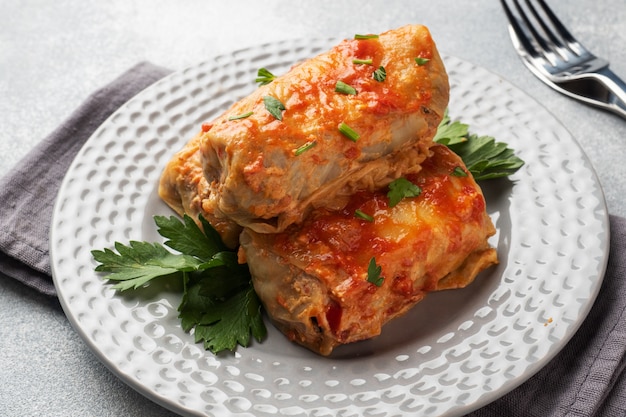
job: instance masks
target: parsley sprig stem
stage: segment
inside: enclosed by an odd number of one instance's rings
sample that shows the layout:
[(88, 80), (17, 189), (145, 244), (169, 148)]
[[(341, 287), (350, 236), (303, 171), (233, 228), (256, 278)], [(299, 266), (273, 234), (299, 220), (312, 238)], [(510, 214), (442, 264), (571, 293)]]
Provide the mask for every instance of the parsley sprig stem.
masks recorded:
[(300, 155), (310, 149), (317, 145), (317, 141), (313, 140), (302, 145), (293, 151), (296, 156)]
[(355, 34), (354, 37), (355, 40), (363, 40), (378, 39), (379, 37), (379, 35), (375, 34), (364, 34), (366, 35), (360, 34)]
[(340, 80), (339, 79), (336, 83), (335, 88), (335, 92), (337, 92), (348, 95), (355, 95), (357, 94), (357, 90), (353, 87), (346, 83)]
[(254, 80), (261, 85), (265, 85), (270, 83), (277, 77), (267, 69), (265, 68), (259, 68), (257, 72), (257, 78)]
[(354, 142), (358, 142), (357, 141), (360, 137), (359, 133), (357, 132), (344, 122), (341, 122), (338, 128), (339, 132)]

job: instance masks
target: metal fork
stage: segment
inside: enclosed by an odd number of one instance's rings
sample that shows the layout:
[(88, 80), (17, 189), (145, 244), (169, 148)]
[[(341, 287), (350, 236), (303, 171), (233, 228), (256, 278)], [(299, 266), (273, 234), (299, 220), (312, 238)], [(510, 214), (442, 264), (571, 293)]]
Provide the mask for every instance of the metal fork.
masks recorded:
[(561, 93), (586, 103), (615, 113), (626, 119), (626, 83), (609, 69), (609, 62), (594, 55), (572, 36), (543, 0), (500, 0), (509, 21), (509, 32), (514, 46), (524, 63), (540, 80)]

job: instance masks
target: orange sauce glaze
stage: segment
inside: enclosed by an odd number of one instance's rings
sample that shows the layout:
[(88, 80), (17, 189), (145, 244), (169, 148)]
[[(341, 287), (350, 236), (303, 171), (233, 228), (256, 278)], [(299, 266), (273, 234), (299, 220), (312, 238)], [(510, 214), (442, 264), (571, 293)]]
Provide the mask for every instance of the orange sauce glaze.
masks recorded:
[[(367, 286), (366, 293), (375, 292), (378, 287), (364, 280), (370, 258), (374, 255), (378, 261), (386, 253), (394, 252), (402, 245), (410, 244), (412, 248), (412, 262), (424, 259), (428, 252), (432, 230), (427, 218), (420, 225), (410, 229), (403, 228), (407, 234), (406, 239), (391, 239), (381, 236), (380, 230), (386, 229), (386, 223), (394, 222), (393, 209), (388, 205), (387, 188), (376, 192), (360, 192), (352, 196), (344, 209), (336, 211), (317, 210), (299, 227), (275, 236), (278, 251), (300, 259), (312, 267), (342, 268), (350, 277), (349, 281), (342, 284), (352, 288)], [(460, 245), (461, 229), (464, 223), (483, 222), (485, 203), (471, 176), (463, 177), (451, 175), (455, 168), (461, 166), (458, 159), (450, 157), (451, 151), (442, 146), (435, 146), (433, 156), (425, 161), (420, 172), (406, 178), (421, 188), (421, 194), (417, 197), (403, 200), (399, 205), (413, 204), (412, 209), (418, 213), (418, 222), (422, 213), (436, 219), (444, 219), (449, 240), (447, 251), (453, 251)], [(398, 276), (391, 280), (394, 292), (410, 295), (414, 292), (411, 277)], [(326, 318), (333, 332), (340, 327), (341, 307), (334, 302), (327, 307)], [(373, 223), (354, 216), (357, 209), (375, 218)], [(428, 290), (437, 283), (427, 283), (423, 290)]]
[[(344, 40), (337, 48), (338, 56), (333, 57), (338, 61), (335, 65), (324, 66), (322, 73), (306, 68), (294, 71), (309, 71), (298, 77), (290, 77), (288, 84), (281, 84), (282, 80), (276, 79), (274, 93), (285, 105), (282, 121), (272, 120), (263, 120), (259, 129), (280, 133), (276, 140), (289, 140), (294, 148), (312, 139), (311, 132), (303, 134), (301, 127), (306, 120), (318, 120), (331, 132), (338, 136), (337, 127), (341, 122), (352, 123), (350, 109), (354, 109), (358, 102), (362, 105), (356, 113), (362, 119), (365, 113), (378, 117), (393, 112), (413, 113), (431, 100), (430, 83), (426, 83), (421, 91), (401, 91), (396, 88), (389, 88), (389, 85), (402, 85), (392, 80), (397, 71), (394, 67), (404, 70), (410, 66), (411, 77), (427, 79), (427, 69), (419, 67), (413, 60), (406, 62), (387, 61), (384, 49), (378, 39), (358, 40)], [(338, 79), (357, 89), (357, 95), (346, 95), (335, 91), (335, 86)], [(381, 66), (387, 67), (387, 81), (377, 82), (373, 77), (373, 72)], [(416, 47), (415, 56), (432, 56), (432, 45), (427, 44)], [(372, 65), (352, 63), (352, 59), (372, 59)], [(354, 157), (354, 150), (347, 150), (349, 157)], [(347, 148), (354, 146), (348, 142), (344, 142)], [(367, 136), (369, 132), (360, 131), (363, 136)], [(346, 101), (352, 102), (352, 106), (346, 106)], [(367, 127), (360, 125), (360, 130)], [(318, 103), (314, 107), (310, 103)]]
[[(333, 211), (318, 209), (294, 232), (277, 235), (280, 252), (290, 254), (299, 252), (297, 248), (305, 246), (309, 250), (319, 242), (332, 249), (324, 253), (323, 263), (333, 262), (332, 257), (342, 257), (334, 260), (349, 272), (363, 271), (363, 254), (392, 252), (400, 243), (382, 237), (379, 232), (386, 222), (393, 222), (392, 211), (388, 206), (387, 188), (374, 192), (360, 192), (353, 195), (343, 210)], [(418, 197), (404, 200), (413, 200), (421, 206), (428, 206), (428, 211), (434, 214), (439, 212), (448, 217), (453, 216), (458, 218), (460, 226), (463, 222), (480, 222), (483, 217), (485, 206), (484, 201), (471, 177), (457, 177), (452, 175), (453, 170), (460, 165), (457, 161), (442, 157), (444, 153), (451, 152), (446, 149), (439, 149), (434, 156), (426, 160), (420, 173), (406, 177), (421, 188), (421, 193)], [(354, 216), (357, 209), (364, 213), (374, 217), (374, 223)], [(367, 257), (365, 265), (370, 261)]]

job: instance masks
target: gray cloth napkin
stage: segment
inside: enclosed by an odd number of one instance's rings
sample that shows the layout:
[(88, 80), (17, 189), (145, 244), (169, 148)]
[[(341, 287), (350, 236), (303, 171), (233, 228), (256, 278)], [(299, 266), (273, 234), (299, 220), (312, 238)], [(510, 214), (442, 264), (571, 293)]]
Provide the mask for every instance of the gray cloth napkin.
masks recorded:
[[(552, 417), (626, 416), (626, 279), (626, 219), (610, 216), (611, 244), (608, 269), (598, 299), (581, 328), (554, 360), (526, 382), (500, 399), (470, 414), (473, 417)], [(145, 87), (167, 74), (168, 70), (143, 62), (134, 67), (107, 86), (93, 94), (65, 123), (43, 141), (12, 171), (0, 183), (0, 276), (10, 276), (46, 294), (55, 295), (55, 290), (51, 280), (48, 250), (48, 235), (54, 201), (61, 181), (69, 165), (82, 145), (105, 119), (125, 102)]]
[(552, 361), (526, 382), (500, 399), (470, 414), (471, 417), (500, 417), (504, 416), (537, 417), (582, 417), (597, 416), (622, 417), (626, 415), (626, 219), (610, 215), (610, 229), (611, 235), (609, 261), (605, 277), (597, 299), (588, 316), (574, 337)]
[(40, 143), (5, 177), (0, 182), (0, 273), (14, 278), (48, 295), (55, 295), (55, 289), (52, 282), (48, 246), (49, 230), (54, 202), (62, 180), (69, 166), (80, 149), (93, 132), (115, 111), (123, 104), (139, 92), (170, 72), (169, 70), (147, 63), (140, 63), (127, 71), (108, 85), (92, 94), (65, 122)]

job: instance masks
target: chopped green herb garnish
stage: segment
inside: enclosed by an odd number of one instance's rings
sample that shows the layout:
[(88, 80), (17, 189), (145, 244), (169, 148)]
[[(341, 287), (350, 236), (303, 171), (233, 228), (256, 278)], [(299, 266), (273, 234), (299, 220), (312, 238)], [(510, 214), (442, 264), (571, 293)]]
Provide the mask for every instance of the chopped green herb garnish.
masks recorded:
[(429, 62), (431, 60), (427, 58), (423, 58), (417, 57), (416, 59), (415, 57), (415, 62), (420, 66), (421, 66)]
[(372, 59), (354, 59), (353, 58), (352, 63), (357, 64), (372, 65), (373, 61)]
[(354, 37), (354, 39), (359, 40), (378, 39), (379, 37), (379, 35), (375, 34), (369, 34), (365, 35), (357, 34)]
[(336, 82), (335, 91), (344, 94), (351, 95), (355, 95), (357, 94), (357, 90), (353, 87), (346, 83), (340, 80)]
[(374, 217), (365, 213), (362, 211), (358, 209), (356, 209), (354, 214), (355, 216), (356, 217), (364, 220), (369, 222), (373, 222), (374, 221)]
[(372, 257), (369, 262), (367, 274), (367, 281), (379, 287), (383, 284), (385, 278), (381, 276), (382, 268), (381, 266), (377, 265), (374, 257)]
[(447, 110), (433, 140), (447, 146), (461, 158), (474, 179), (478, 181), (509, 176), (515, 173), (524, 165), (524, 161), (515, 155), (513, 150), (504, 143), (496, 142), (492, 136), (480, 136), (469, 133), (468, 126), (457, 121), (451, 122)]
[(387, 196), (389, 199), (389, 207), (393, 207), (399, 203), (402, 199), (407, 198), (416, 197), (421, 194), (421, 188), (411, 182), (405, 178), (401, 177), (393, 181), (389, 185), (389, 190)]
[(203, 342), (205, 348), (215, 353), (225, 350), (234, 350), (238, 344), (245, 347), (249, 345), (251, 336), (260, 342), (266, 335), (267, 331), (263, 322), (261, 303), (253, 288), (247, 265), (238, 264), (236, 251), (229, 250), (223, 243), (218, 233), (204, 218), (200, 217), (201, 229), (192, 218), (186, 215), (182, 221), (175, 217), (154, 216), (159, 234), (167, 239), (164, 244), (180, 253), (173, 253), (158, 243), (132, 241), (127, 245), (115, 242), (115, 249), (93, 250), (92, 255), (98, 264), (94, 270), (108, 273), (104, 279), (117, 283), (112, 287), (119, 291), (141, 288), (156, 278), (182, 283), (183, 297), (178, 309), (182, 327), (187, 333), (193, 329), (196, 342)]
[(360, 138), (360, 135), (349, 126), (346, 123), (342, 122), (339, 126), (339, 128), (338, 128), (340, 132), (351, 140), (355, 142)]
[(462, 168), (462, 167), (458, 166), (454, 168), (451, 174), (451, 175), (459, 177), (467, 177), (468, 175), (466, 171)]
[(264, 105), (267, 111), (274, 116), (277, 120), (282, 120), (282, 112), (285, 108), (284, 104), (274, 97), (270, 96), (264, 96), (263, 99)]
[(381, 65), (378, 69), (373, 72), (373, 77), (376, 81), (381, 82), (383, 82), (386, 78), (386, 71), (384, 67), (382, 66)]
[(308, 150), (317, 145), (317, 142), (315, 141), (310, 141), (301, 146), (294, 150), (294, 154), (297, 156), (303, 153)]
[(265, 68), (260, 68), (257, 73), (257, 78), (254, 80), (261, 85), (265, 85), (270, 83), (277, 77)]
[(243, 119), (248, 117), (252, 115), (254, 113), (251, 111), (237, 115), (228, 117), (228, 120), (234, 120)]

